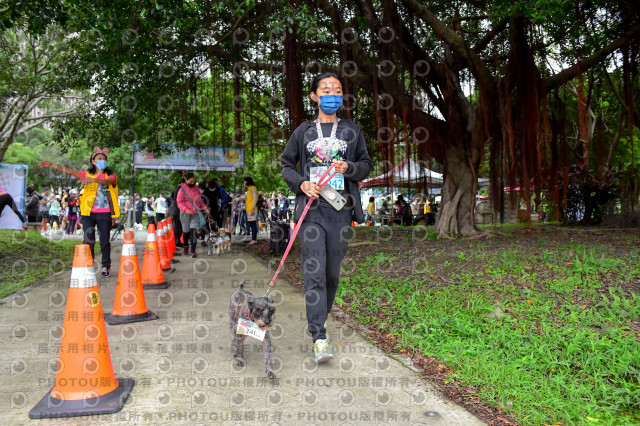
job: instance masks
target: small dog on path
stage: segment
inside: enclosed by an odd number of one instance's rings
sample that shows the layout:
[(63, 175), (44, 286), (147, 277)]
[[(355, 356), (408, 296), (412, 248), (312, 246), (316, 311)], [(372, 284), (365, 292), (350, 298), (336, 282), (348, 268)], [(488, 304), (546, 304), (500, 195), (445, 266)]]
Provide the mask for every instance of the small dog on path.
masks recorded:
[(260, 329), (265, 331), (263, 343), (263, 348), (266, 374), (269, 379), (274, 379), (276, 376), (272, 368), (272, 358), (270, 334), (270, 330), (273, 324), (273, 320), (275, 313), (275, 307), (272, 300), (268, 297), (262, 297), (256, 298), (249, 291), (244, 290), (245, 280), (242, 280), (239, 284), (239, 289), (232, 294), (229, 308), (232, 354), (238, 366), (244, 366), (245, 362), (243, 356), (244, 342), (246, 335), (237, 333), (238, 323), (238, 319), (241, 318), (253, 321)]
[(221, 227), (218, 238), (216, 239), (215, 246), (215, 251), (217, 255), (224, 253), (225, 249), (230, 252), (231, 248), (231, 240), (225, 229)]

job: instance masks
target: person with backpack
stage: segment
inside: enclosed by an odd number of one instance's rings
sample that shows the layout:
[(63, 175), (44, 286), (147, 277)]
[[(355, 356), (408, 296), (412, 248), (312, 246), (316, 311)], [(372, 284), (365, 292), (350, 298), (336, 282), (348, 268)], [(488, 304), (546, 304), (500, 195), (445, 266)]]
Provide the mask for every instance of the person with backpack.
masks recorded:
[[(202, 199), (200, 189), (196, 184), (195, 176), (191, 171), (185, 175), (185, 185), (182, 185), (177, 194), (176, 202), (180, 211), (180, 219), (184, 236), (184, 246), (183, 251), (184, 255), (190, 254), (192, 258), (197, 257), (196, 251), (196, 242), (197, 244), (196, 232), (200, 225), (200, 216), (199, 212), (205, 211), (209, 213), (209, 209)], [(191, 243), (191, 250), (189, 253), (189, 243)]]

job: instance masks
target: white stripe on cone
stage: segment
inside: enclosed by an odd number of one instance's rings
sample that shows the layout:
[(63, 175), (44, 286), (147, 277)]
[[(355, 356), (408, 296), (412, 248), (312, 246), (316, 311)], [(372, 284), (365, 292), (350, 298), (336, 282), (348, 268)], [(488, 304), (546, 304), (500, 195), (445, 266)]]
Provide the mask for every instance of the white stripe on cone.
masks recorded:
[(97, 282), (94, 267), (93, 266), (89, 267), (73, 267), (72, 269), (70, 281), (70, 288), (86, 288), (90, 287), (97, 286)]
[(146, 242), (155, 242), (157, 241), (155, 233), (148, 233)]
[(123, 256), (128, 256), (137, 255), (136, 251), (135, 244), (123, 244), (122, 255)]

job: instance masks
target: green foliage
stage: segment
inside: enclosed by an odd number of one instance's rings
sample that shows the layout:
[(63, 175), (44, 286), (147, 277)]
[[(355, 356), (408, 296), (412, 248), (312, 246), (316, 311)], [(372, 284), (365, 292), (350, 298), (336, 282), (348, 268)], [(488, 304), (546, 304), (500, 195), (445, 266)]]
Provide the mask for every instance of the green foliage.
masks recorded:
[[(58, 240), (51, 240), (41, 237), (38, 231), (20, 231), (0, 230), (0, 298), (10, 295), (39, 280), (48, 277), (71, 265), (75, 246), (82, 241), (72, 239)], [(99, 245), (96, 245), (96, 253), (99, 253)]]
[[(541, 238), (525, 244), (518, 240), (456, 244), (447, 258), (437, 254), (448, 249), (434, 244), (431, 249), (418, 248), (428, 266), (393, 277), (398, 258), (416, 256), (415, 251), (408, 253), (394, 245), (392, 257), (387, 246), (375, 246), (367, 249), (372, 254), (353, 271), (342, 277), (336, 300), (350, 314), (369, 328), (389, 336), (397, 343), (388, 348), (396, 354), (410, 350), (435, 357), (449, 368), (448, 381), (477, 389), (480, 399), (500, 406), (522, 424), (579, 424), (589, 421), (599, 424), (637, 424), (640, 420), (640, 342), (628, 326), (640, 319), (640, 297), (626, 287), (640, 278), (640, 262), (634, 236), (630, 241), (620, 235), (613, 237), (610, 245), (592, 244), (587, 236), (577, 239), (567, 239), (561, 244)], [(498, 319), (486, 316), (500, 306), (506, 315)], [(434, 269), (447, 277), (442, 282), (434, 275)], [(489, 249), (491, 244), (505, 247), (498, 250)], [(366, 239), (366, 232), (358, 233), (359, 239)]]
[[(113, 147), (137, 143), (157, 153), (167, 143), (183, 146), (221, 146), (240, 145), (246, 149), (247, 166), (244, 175), (255, 175), (261, 189), (271, 190), (283, 187), (274, 164), (290, 132), (288, 111), (283, 105), (290, 94), (303, 98), (307, 118), (314, 114), (304, 89), (301, 95), (282, 74), (286, 34), (296, 37), (296, 55), (304, 88), (318, 68), (310, 65), (317, 61), (323, 69), (340, 70), (346, 59), (359, 67), (348, 83), (358, 102), (352, 113), (362, 127), (373, 159), (398, 158), (407, 154), (427, 161), (434, 158), (443, 165), (445, 152), (455, 147), (460, 152), (472, 152), (466, 147), (474, 122), (492, 114), (483, 114), (482, 96), (487, 80), (507, 89), (506, 74), (514, 64), (514, 53), (527, 52), (533, 63), (531, 71), (542, 84), (562, 66), (573, 64), (618, 38), (638, 21), (629, 2), (602, 1), (573, 3), (557, 0), (466, 2), (424, 2), (441, 24), (452, 27), (470, 51), (475, 51), (489, 76), (485, 79), (458, 54), (448, 55), (436, 25), (418, 18), (404, 2), (373, 3), (371, 20), (360, 2), (345, 1), (329, 2), (323, 7), (336, 6), (335, 17), (314, 0), (261, 2), (253, 0), (185, 3), (177, 0), (156, 0), (97, 2), (26, 2), (8, 0), (9, 12), (0, 25), (12, 29), (26, 24), (33, 34), (43, 34), (54, 22), (74, 36), (64, 74), (91, 88), (95, 95), (89, 111), (56, 124), (54, 140), (66, 146), (80, 140)], [(615, 133), (623, 91), (619, 51), (584, 72), (589, 106), (603, 125), (597, 144), (591, 141), (587, 151), (591, 159), (604, 158)], [(551, 158), (566, 155), (567, 165), (584, 161), (575, 133), (580, 123), (573, 82), (546, 95), (548, 114), (559, 119), (536, 159), (534, 153), (511, 152), (510, 156), (543, 167), (561, 169)], [(407, 121), (397, 107), (381, 123), (376, 110), (383, 106), (375, 98), (371, 71), (390, 58), (395, 70), (387, 82), (378, 81), (379, 89), (392, 93), (393, 105), (404, 105), (408, 98), (430, 96), (423, 108), (415, 108)], [(484, 127), (491, 133), (478, 146), (485, 154), (483, 165), (471, 167), (496, 178), (500, 161), (490, 161), (489, 145), (503, 144), (500, 120)], [(623, 137), (614, 152), (617, 165), (626, 179), (623, 188), (638, 188), (636, 176), (632, 176), (631, 145)], [(399, 144), (414, 137), (412, 130), (426, 125), (431, 135), (428, 144), (411, 144), (407, 151)], [(378, 126), (388, 126), (398, 131), (388, 153), (378, 141)], [(390, 23), (398, 34), (391, 50), (381, 48), (380, 33)], [(431, 74), (421, 82), (411, 68), (415, 60), (428, 60)], [(342, 26), (355, 29), (359, 43), (343, 43)], [(526, 46), (514, 45), (514, 27), (521, 24)], [(532, 110), (543, 106), (541, 96), (531, 96)], [(566, 183), (566, 176), (559, 176), (560, 183), (541, 183), (545, 188)], [(591, 160), (592, 171), (601, 170), (603, 165)], [(550, 149), (550, 140), (561, 141), (562, 146)], [(491, 108), (510, 103), (505, 96)], [(526, 167), (501, 167), (507, 173)], [(631, 85), (636, 87), (638, 73), (633, 71)], [(632, 55), (631, 69), (637, 69), (636, 55)], [(608, 72), (616, 89), (608, 87)], [(165, 185), (149, 182), (148, 189)], [(527, 146), (540, 143), (537, 136)], [(627, 197), (634, 201), (638, 191)], [(415, 45), (401, 45), (413, 39)], [(512, 101), (518, 90), (509, 93)]]

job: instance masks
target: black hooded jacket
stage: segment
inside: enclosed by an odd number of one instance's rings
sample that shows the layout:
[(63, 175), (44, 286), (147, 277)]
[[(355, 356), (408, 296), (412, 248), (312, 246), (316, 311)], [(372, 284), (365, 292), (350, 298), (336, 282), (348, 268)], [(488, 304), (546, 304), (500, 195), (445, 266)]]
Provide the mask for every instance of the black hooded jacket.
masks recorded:
[[(345, 188), (341, 193), (347, 200), (346, 208), (352, 209), (352, 218), (358, 223), (364, 223), (364, 217), (362, 208), (358, 183), (367, 177), (373, 167), (373, 163), (369, 156), (364, 138), (360, 126), (347, 119), (340, 119), (337, 129), (336, 138), (346, 142), (346, 150), (337, 152), (340, 158), (333, 158), (334, 161), (340, 159), (348, 163), (348, 169), (344, 174)], [(307, 197), (299, 186), (305, 181), (310, 180), (310, 166), (315, 165), (313, 156), (307, 148), (308, 144), (318, 138), (315, 121), (306, 120), (293, 132), (281, 156), (281, 172), (288, 187), (296, 196), (296, 201), (294, 221), (298, 221), (306, 204)], [(323, 137), (329, 137), (332, 125), (322, 123)], [(321, 203), (326, 202), (320, 198)]]

